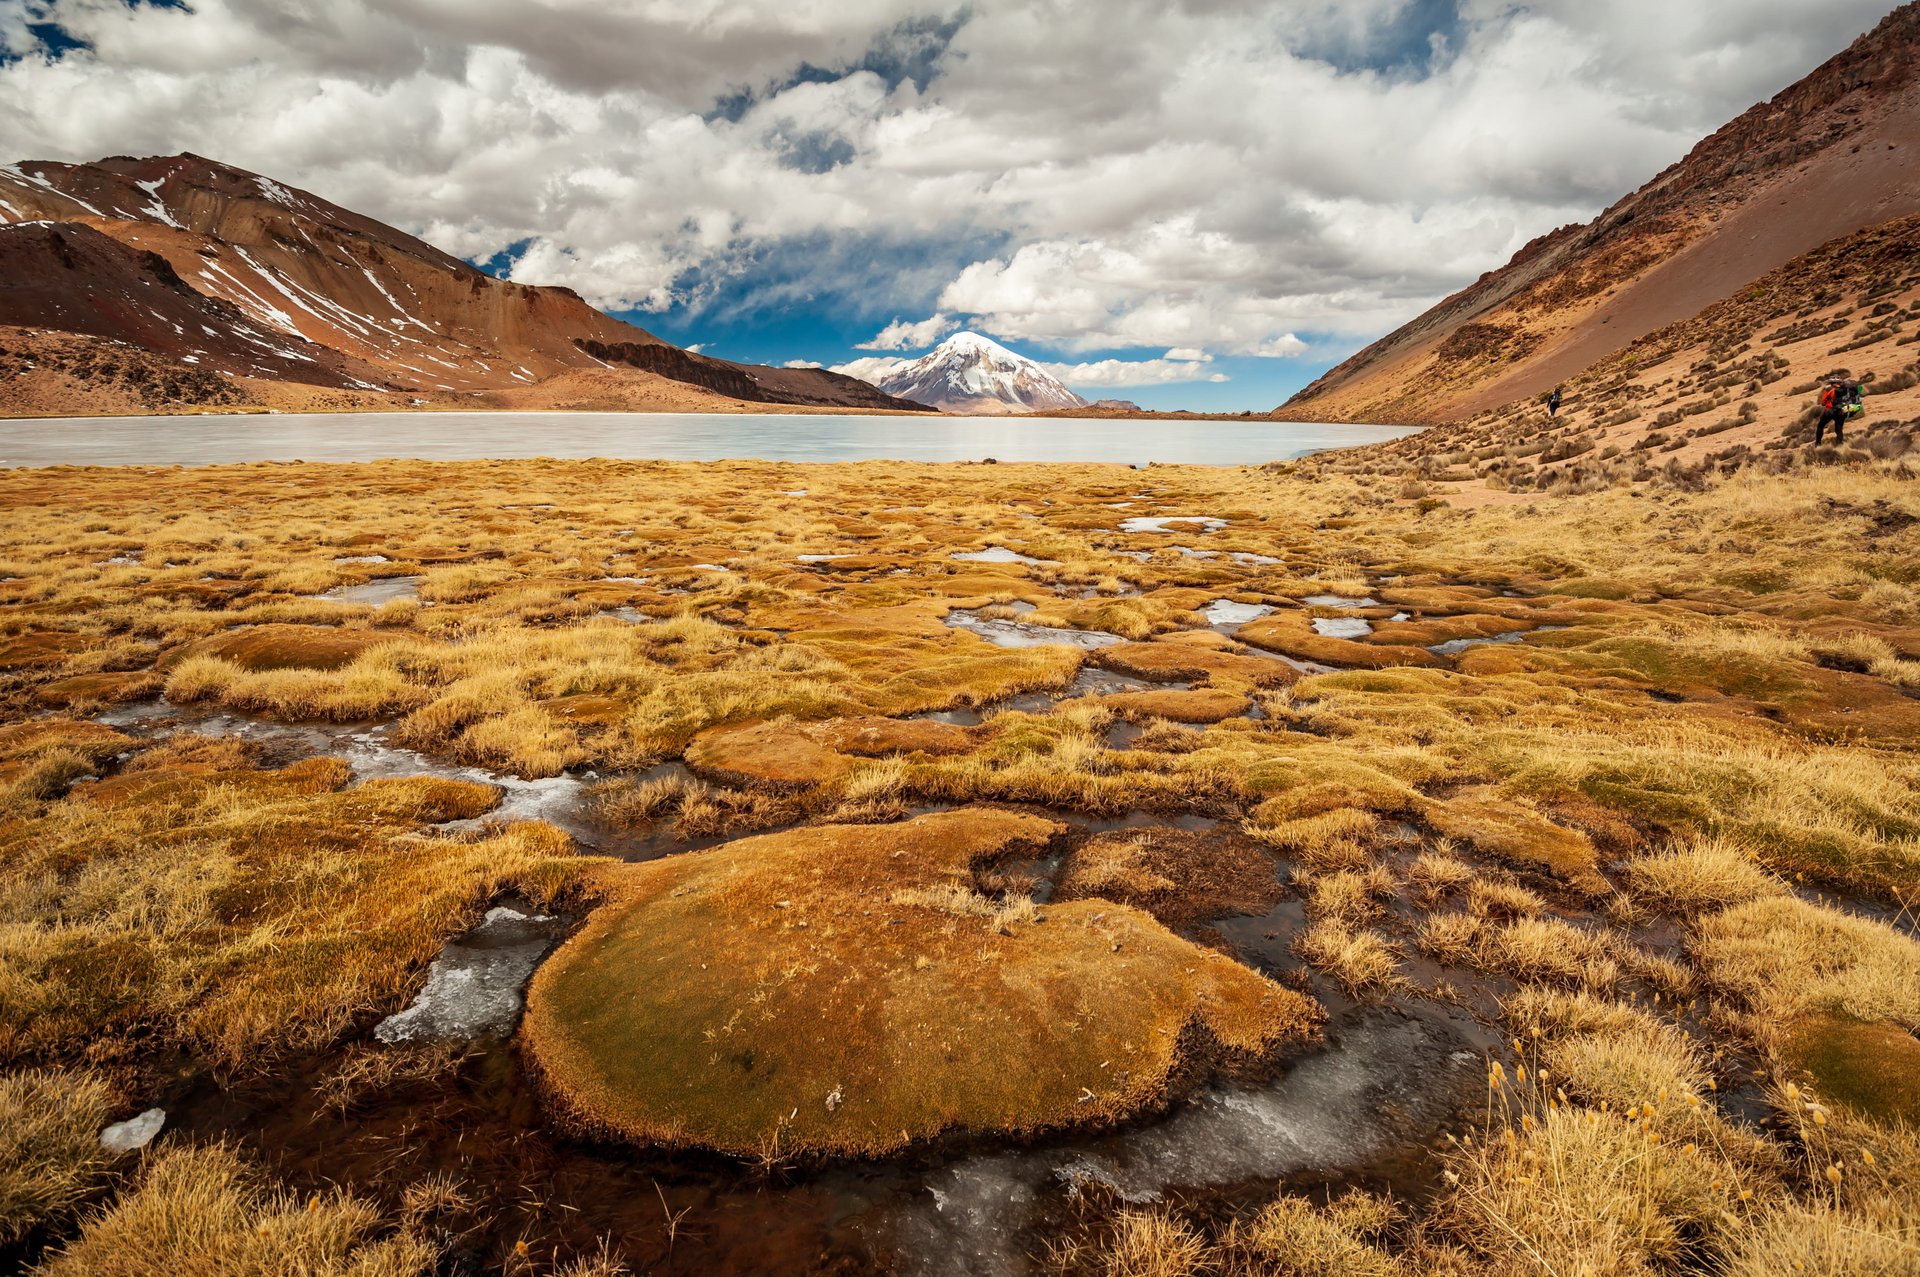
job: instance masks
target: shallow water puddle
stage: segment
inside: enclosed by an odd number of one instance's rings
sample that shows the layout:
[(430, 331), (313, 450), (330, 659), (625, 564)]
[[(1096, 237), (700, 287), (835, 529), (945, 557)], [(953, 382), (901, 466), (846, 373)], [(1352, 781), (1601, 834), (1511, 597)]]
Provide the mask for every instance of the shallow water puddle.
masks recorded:
[(1223, 529), (1228, 525), (1226, 520), (1208, 516), (1135, 516), (1120, 520), (1118, 531), (1129, 533), (1169, 533), (1180, 530), (1171, 525), (1198, 525), (1201, 531), (1211, 533)]
[(1362, 618), (1313, 618), (1312, 623), (1313, 630), (1321, 636), (1346, 639), (1357, 639), (1372, 633), (1372, 622)]
[(1517, 630), (1504, 632), (1489, 636), (1465, 637), (1428, 646), (1427, 650), (1435, 655), (1453, 656), (1477, 646), (1493, 644), (1508, 644), (1521, 642), (1529, 635), (1568, 628), (1560, 625), (1538, 626), (1532, 630)]
[(523, 1006), (523, 990), (543, 956), (562, 938), (568, 923), (560, 917), (526, 913), (505, 905), (490, 909), (478, 927), (448, 942), (431, 964), (425, 984), (407, 1008), (381, 1022), (374, 1030), (376, 1040), (389, 1045), (471, 1041), (488, 1036), (504, 1037), (513, 1031)]
[(1306, 596), (1301, 602), (1310, 606), (1351, 609), (1365, 608), (1379, 606), (1378, 601), (1372, 597), (1352, 598), (1327, 594)]
[(377, 578), (361, 584), (336, 586), (314, 597), (327, 601), (375, 606), (402, 599), (417, 599), (424, 575), (403, 575)]
[(964, 552), (955, 552), (950, 557), (956, 561), (1005, 564), (1016, 563), (1039, 566), (1053, 566), (1057, 561), (1036, 558), (1020, 554), (1004, 546), (993, 546), (978, 551)]
[(1009, 648), (1022, 648), (1061, 643), (1088, 651), (1126, 642), (1119, 636), (1108, 633), (1044, 626), (1020, 621), (987, 618), (972, 610), (957, 609), (948, 613), (944, 623), (950, 627), (967, 630), (998, 646)]

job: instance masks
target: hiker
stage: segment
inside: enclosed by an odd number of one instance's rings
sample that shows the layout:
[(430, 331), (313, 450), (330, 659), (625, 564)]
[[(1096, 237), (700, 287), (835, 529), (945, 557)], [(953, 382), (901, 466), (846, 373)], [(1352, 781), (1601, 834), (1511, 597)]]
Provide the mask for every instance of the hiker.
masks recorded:
[(1552, 391), (1547, 401), (1550, 418), (1555, 418), (1562, 401), (1562, 387), (1556, 386)]
[(1835, 445), (1844, 443), (1843, 428), (1852, 394), (1852, 389), (1847, 383), (1836, 380), (1827, 383), (1821, 392), (1818, 401), (1820, 414), (1816, 427), (1815, 447), (1821, 446), (1827, 425), (1832, 424)]

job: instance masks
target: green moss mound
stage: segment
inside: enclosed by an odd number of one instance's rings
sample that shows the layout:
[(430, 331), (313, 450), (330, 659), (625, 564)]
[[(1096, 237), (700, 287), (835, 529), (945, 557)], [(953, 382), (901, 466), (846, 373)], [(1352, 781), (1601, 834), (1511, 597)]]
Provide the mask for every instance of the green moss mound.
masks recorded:
[(714, 850), (632, 867), (622, 897), (604, 908), (541, 970), (530, 990), (525, 1042), (550, 1094), (569, 1117), (601, 1135), (753, 1155), (879, 1155), (953, 1131), (1018, 1133), (1112, 1122), (1165, 1101), (1181, 1086), (1219, 1068), (1266, 1063), (1316, 1030), (1319, 1007), (1235, 962), (1183, 940), (1137, 909), (1093, 899), (1036, 907), (1027, 899), (993, 900), (978, 891), (974, 873), (1000, 859), (1038, 854), (1063, 830), (1044, 817), (969, 808), (886, 826), (823, 826), (740, 840)]

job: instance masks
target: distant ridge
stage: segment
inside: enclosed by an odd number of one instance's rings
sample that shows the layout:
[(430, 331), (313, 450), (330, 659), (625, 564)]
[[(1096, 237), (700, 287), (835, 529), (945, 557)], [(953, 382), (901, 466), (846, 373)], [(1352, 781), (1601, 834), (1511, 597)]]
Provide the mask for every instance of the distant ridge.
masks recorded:
[[(855, 379), (821, 371), (760, 368), (693, 354), (595, 309), (572, 290), (502, 281), (401, 231), (271, 179), (190, 154), (148, 158), (114, 157), (84, 166), (29, 161), (0, 167), (0, 330), (0, 343), (33, 366), (0, 386), (0, 411), (157, 409), (251, 401), (325, 407), (436, 406), (735, 408), (743, 403), (920, 411)], [(100, 375), (103, 366), (125, 374), (130, 348), (144, 353), (135, 402), (127, 402), (125, 379)]]

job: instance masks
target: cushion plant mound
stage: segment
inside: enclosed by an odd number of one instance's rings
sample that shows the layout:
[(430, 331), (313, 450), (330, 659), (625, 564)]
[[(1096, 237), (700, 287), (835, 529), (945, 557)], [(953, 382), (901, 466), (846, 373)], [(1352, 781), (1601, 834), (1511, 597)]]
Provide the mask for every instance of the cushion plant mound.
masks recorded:
[(1240, 627), (1235, 634), (1241, 641), (1256, 647), (1302, 660), (1349, 668), (1377, 669), (1398, 666), (1444, 666), (1445, 660), (1418, 646), (1394, 645), (1331, 637), (1319, 634), (1311, 627), (1311, 617), (1302, 614), (1289, 613), (1253, 621)]
[(917, 753), (945, 755), (967, 752), (977, 743), (980, 735), (962, 727), (937, 722), (862, 716), (818, 722), (779, 720), (710, 729), (694, 739), (685, 752), (685, 762), (698, 776), (724, 784), (775, 789), (792, 789), (835, 780), (847, 770), (851, 756), (876, 757)]
[(1576, 888), (1594, 894), (1603, 894), (1609, 889), (1597, 870), (1597, 851), (1586, 834), (1552, 822), (1524, 802), (1503, 795), (1494, 787), (1480, 786), (1464, 790), (1447, 800), (1428, 803), (1424, 813), (1429, 823), (1442, 834), (1470, 844), (1482, 852), (1519, 865), (1541, 867)]
[(250, 672), (298, 669), (330, 671), (342, 669), (372, 648), (398, 641), (393, 633), (366, 629), (347, 629), (310, 625), (274, 623), (247, 627), (195, 642), (163, 659), (162, 668), (169, 668), (192, 656), (214, 656)]
[[(1089, 655), (1092, 662), (1102, 667), (1149, 681), (1168, 682), (1222, 678), (1263, 686), (1278, 686), (1298, 681), (1298, 672), (1280, 662), (1220, 649), (1210, 644), (1184, 642), (1176, 640), (1131, 642), (1104, 648)], [(1219, 638), (1210, 632), (1202, 632), (1208, 638)]]
[(879, 1155), (951, 1132), (1015, 1133), (1112, 1122), (1156, 1105), (1214, 1069), (1263, 1064), (1316, 1031), (1319, 1007), (1224, 956), (1184, 941), (1138, 909), (1093, 899), (1036, 907), (1025, 898), (995, 901), (978, 893), (975, 872), (1004, 857), (1034, 856), (1065, 831), (1041, 816), (972, 808), (881, 826), (818, 826), (758, 837), (626, 869), (618, 895), (539, 971), (529, 994), (524, 1040), (551, 1096), (570, 1119), (601, 1135), (744, 1154)]
[(1147, 691), (1119, 693), (1100, 698), (1096, 703), (1105, 705), (1124, 718), (1139, 720), (1162, 718), (1181, 723), (1212, 724), (1245, 714), (1249, 708), (1249, 699), (1242, 693), (1220, 689), (1173, 690), (1157, 689)]

